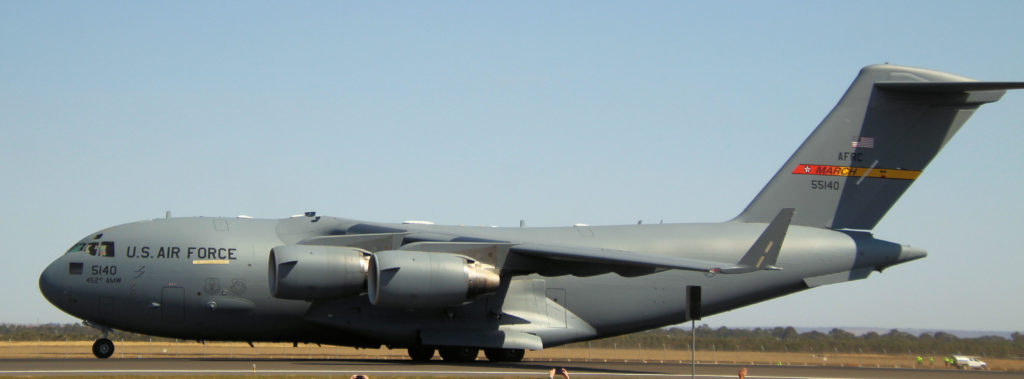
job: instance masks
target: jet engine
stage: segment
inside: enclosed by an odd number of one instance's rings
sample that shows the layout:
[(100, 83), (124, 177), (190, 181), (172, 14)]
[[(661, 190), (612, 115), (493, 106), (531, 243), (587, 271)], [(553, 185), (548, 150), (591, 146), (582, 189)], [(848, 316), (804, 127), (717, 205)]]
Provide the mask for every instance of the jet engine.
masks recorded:
[(398, 250), (376, 252), (369, 261), (367, 285), (367, 290), (370, 302), (374, 305), (389, 308), (436, 308), (460, 305), (478, 296), (496, 291), (500, 282), (498, 274), (492, 271), (493, 267), (479, 263), (467, 257), (453, 254)]
[(370, 253), (362, 249), (347, 247), (303, 245), (284, 245), (272, 248), (269, 258), (269, 285), (271, 294), (277, 298), (299, 300), (321, 300), (341, 298), (360, 294), (365, 288), (367, 268)]

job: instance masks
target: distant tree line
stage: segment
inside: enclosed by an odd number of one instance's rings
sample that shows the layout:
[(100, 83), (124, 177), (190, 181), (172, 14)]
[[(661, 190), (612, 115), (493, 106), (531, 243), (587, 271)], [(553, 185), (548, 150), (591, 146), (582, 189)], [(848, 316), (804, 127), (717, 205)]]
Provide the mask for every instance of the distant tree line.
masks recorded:
[[(80, 324), (52, 324), (32, 325), (8, 324), (0, 324), (0, 340), (7, 341), (94, 341), (101, 336), (101, 332), (97, 329)], [(147, 335), (117, 330), (114, 334), (107, 337), (113, 340), (136, 341), (173, 341), (173, 339), (158, 337), (152, 337)]]
[[(960, 338), (952, 334), (941, 332), (915, 335), (894, 329), (884, 334), (871, 332), (858, 336), (840, 329), (833, 329), (827, 333), (812, 331), (801, 333), (792, 327), (746, 329), (712, 328), (706, 325), (697, 327), (697, 350), (738, 351), (793, 352), (826, 354), (833, 353), (859, 353), (904, 354), (942, 356), (952, 354), (962, 354), (1001, 358), (1021, 359), (1024, 355), (1024, 334), (1015, 331), (1009, 339), (997, 336), (989, 336), (974, 338)], [(657, 349), (689, 350), (691, 338), (689, 329), (672, 328), (654, 330), (568, 345), (572, 347), (583, 347), (632, 349), (636, 348)], [(0, 339), (11, 341), (89, 341), (97, 339), (100, 335), (99, 330), (79, 324), (52, 324), (34, 325), (0, 324)], [(117, 331), (110, 338), (115, 340), (136, 341), (174, 341), (170, 339), (122, 331)]]
[[(914, 335), (894, 329), (884, 334), (871, 332), (858, 336), (840, 329), (833, 329), (827, 333), (812, 331), (801, 333), (792, 327), (785, 327), (746, 329), (713, 328), (701, 324), (696, 330), (696, 345), (698, 350), (788, 352), (817, 353), (821, 354), (838, 353), (867, 353), (942, 356), (953, 354), (977, 355), (987, 357), (1021, 359), (1024, 355), (1024, 334), (1015, 331), (1009, 339), (997, 336), (987, 336), (975, 338), (960, 338), (954, 335), (942, 332)], [(672, 328), (653, 330), (587, 342), (572, 344), (573, 347), (634, 348), (688, 350), (691, 342), (691, 333), (689, 329)]]

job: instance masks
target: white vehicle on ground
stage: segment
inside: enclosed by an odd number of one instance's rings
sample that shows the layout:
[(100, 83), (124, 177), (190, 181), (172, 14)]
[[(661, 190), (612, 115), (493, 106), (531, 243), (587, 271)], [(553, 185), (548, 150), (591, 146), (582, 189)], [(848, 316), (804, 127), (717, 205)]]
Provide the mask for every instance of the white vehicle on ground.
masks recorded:
[(955, 366), (961, 369), (967, 370), (968, 369), (973, 369), (982, 370), (987, 369), (987, 363), (981, 360), (976, 357), (960, 355), (953, 355), (954, 362)]

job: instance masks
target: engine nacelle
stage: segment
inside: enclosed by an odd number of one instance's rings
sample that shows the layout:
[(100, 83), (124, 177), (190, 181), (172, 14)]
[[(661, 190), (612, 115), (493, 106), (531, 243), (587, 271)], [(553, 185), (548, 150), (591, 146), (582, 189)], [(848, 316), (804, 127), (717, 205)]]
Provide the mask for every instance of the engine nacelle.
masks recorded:
[(367, 287), (369, 299), (373, 305), (391, 308), (437, 308), (460, 305), (478, 296), (496, 291), (500, 283), (499, 277), (491, 268), (460, 255), (399, 250), (376, 252), (369, 261)]
[(367, 268), (370, 253), (358, 248), (308, 245), (285, 245), (272, 248), (269, 258), (269, 285), (271, 294), (277, 298), (299, 300), (321, 300), (342, 298), (360, 294), (365, 288)]

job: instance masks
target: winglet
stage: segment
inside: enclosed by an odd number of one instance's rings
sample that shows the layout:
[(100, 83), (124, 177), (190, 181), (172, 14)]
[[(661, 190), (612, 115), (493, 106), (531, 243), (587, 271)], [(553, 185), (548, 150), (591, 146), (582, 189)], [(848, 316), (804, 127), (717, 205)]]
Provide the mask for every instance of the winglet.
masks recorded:
[(778, 213), (765, 230), (735, 266), (727, 268), (720, 268), (711, 271), (726, 274), (735, 274), (752, 272), (760, 270), (781, 270), (781, 268), (774, 266), (780, 253), (782, 243), (784, 239), (795, 212), (794, 208), (784, 208)]

